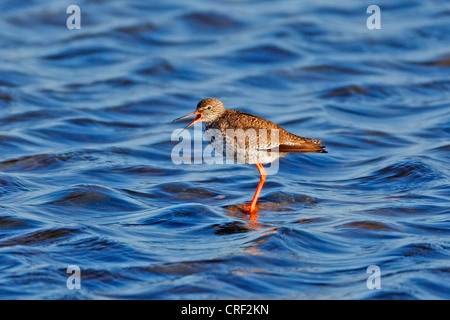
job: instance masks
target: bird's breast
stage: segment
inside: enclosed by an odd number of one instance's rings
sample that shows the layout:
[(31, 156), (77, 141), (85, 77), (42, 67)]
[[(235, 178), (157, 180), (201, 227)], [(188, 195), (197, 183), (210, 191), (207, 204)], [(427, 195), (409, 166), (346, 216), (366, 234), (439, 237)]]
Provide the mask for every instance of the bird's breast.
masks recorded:
[(249, 128), (234, 126), (230, 126), (225, 122), (206, 125), (204, 137), (216, 151), (222, 153), (226, 158), (239, 163), (269, 163), (274, 161), (280, 156), (277, 151), (273, 149), (279, 145), (278, 131), (256, 128)]

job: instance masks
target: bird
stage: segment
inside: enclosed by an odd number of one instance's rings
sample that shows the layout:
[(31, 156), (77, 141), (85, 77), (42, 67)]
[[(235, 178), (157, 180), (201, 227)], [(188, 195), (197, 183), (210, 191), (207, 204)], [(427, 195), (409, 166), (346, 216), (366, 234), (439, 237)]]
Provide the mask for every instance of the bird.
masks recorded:
[(257, 215), (256, 205), (267, 176), (267, 173), (263, 165), (270, 163), (290, 153), (328, 153), (320, 140), (302, 137), (289, 132), (280, 126), (264, 118), (244, 112), (225, 108), (223, 102), (215, 98), (205, 98), (198, 103), (195, 111), (184, 116), (177, 118), (173, 122), (192, 116), (196, 116), (182, 131), (187, 129), (196, 123), (201, 122), (205, 123), (205, 139), (209, 140), (216, 150), (221, 150), (226, 158), (238, 163), (255, 164), (260, 174), (260, 181), (251, 202), (247, 205), (243, 205), (243, 209), (251, 216)]

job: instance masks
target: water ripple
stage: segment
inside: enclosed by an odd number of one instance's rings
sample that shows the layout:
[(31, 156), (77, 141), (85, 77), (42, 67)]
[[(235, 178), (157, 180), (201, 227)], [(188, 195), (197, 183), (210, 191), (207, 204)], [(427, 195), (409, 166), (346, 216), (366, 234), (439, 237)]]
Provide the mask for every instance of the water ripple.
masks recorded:
[[(27, 3), (5, 0), (0, 5), (4, 18), (0, 22), (0, 281), (0, 297), (10, 299), (406, 299), (449, 299), (449, 245), (449, 102), (449, 9), (435, 1), (381, 1), (382, 29), (368, 30), (364, 6), (354, 0), (341, 5), (325, 0), (305, 5), (297, 1), (228, 1), (209, 3), (201, 0), (160, 2), (126, 1), (80, 1), (82, 29), (66, 29), (66, 4), (46, 1)], [(193, 111), (199, 99), (211, 96), (219, 98), (229, 107), (260, 115), (299, 135), (324, 140), (329, 154), (288, 155), (280, 160), (278, 173), (268, 176), (257, 207), (257, 218), (248, 216), (243, 208), (252, 198), (260, 177), (255, 166), (219, 164), (173, 164), (170, 153), (178, 141), (171, 141), (172, 131), (184, 124), (172, 124), (171, 120)], [(67, 267), (74, 264), (82, 269), (82, 290), (67, 290)], [(367, 267), (380, 266), (382, 289), (367, 289)]]

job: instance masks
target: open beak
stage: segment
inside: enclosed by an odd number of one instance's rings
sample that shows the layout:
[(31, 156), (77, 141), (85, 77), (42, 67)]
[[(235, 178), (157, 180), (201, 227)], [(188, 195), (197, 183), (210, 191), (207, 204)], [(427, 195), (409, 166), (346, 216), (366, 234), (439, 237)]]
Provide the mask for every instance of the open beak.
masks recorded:
[(182, 132), (187, 129), (194, 124), (200, 121), (201, 121), (202, 115), (203, 114), (196, 112), (198, 111), (195, 111), (191, 113), (181, 117), (174, 120), (172, 121), (174, 122), (188, 117), (196, 115), (196, 118), (181, 131), (177, 134), (179, 135)]

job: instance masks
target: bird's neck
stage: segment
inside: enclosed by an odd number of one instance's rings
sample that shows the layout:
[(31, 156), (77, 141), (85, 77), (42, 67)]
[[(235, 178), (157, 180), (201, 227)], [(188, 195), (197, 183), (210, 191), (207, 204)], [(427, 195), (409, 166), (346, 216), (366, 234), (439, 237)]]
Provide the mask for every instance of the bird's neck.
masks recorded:
[(206, 128), (214, 127), (215, 125), (216, 124), (220, 122), (223, 118), (224, 117), (226, 116), (227, 110), (224, 110), (222, 113), (212, 120), (206, 121), (204, 121)]

